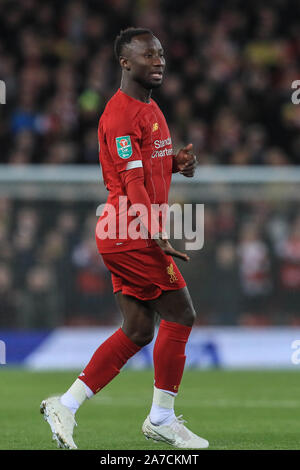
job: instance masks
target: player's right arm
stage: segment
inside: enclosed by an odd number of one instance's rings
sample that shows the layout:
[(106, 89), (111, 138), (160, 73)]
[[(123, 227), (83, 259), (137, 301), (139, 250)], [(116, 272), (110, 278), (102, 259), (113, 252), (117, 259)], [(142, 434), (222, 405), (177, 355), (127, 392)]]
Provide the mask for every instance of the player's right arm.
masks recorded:
[(165, 253), (182, 259), (188, 261), (189, 259), (187, 255), (174, 249), (168, 241), (167, 236), (163, 231), (159, 221), (151, 219), (151, 202), (144, 183), (144, 172), (142, 155), (140, 145), (142, 137), (142, 130), (139, 126), (127, 121), (115, 128), (112, 126), (106, 131), (105, 138), (114, 166), (118, 173), (126, 192), (126, 194), (131, 204), (138, 204), (143, 205), (145, 211), (140, 213), (139, 217), (141, 222), (148, 231), (148, 236), (156, 241), (156, 242)]
[[(144, 184), (144, 174), (143, 169), (139, 168), (133, 169), (121, 173), (120, 175), (124, 185), (126, 187), (128, 198), (132, 204), (141, 203), (147, 205), (147, 215), (140, 215), (141, 221), (145, 227), (145, 219), (148, 218), (148, 232), (162, 250), (167, 254), (184, 260), (185, 261), (189, 261), (189, 257), (185, 254), (178, 251), (173, 248), (168, 240), (168, 236), (163, 230), (158, 221), (154, 227), (159, 226), (157, 231), (153, 227), (153, 221), (149, 215), (151, 214), (151, 205), (149, 197)], [(148, 199), (150, 204), (148, 205)]]

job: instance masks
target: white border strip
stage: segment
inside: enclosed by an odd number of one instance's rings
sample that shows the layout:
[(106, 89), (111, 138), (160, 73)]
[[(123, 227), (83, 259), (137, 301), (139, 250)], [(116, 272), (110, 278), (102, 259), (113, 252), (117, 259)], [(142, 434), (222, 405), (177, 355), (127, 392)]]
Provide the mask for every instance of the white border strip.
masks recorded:
[(140, 160), (135, 160), (137, 161), (132, 161), (128, 162), (127, 167), (126, 165), (126, 170), (135, 169), (135, 168), (139, 168), (143, 167), (142, 161)]
[[(187, 185), (191, 185), (201, 183), (208, 183), (212, 184), (223, 183), (300, 183), (300, 166), (274, 167), (245, 167), (241, 168), (225, 166), (217, 166), (213, 167), (203, 166), (198, 166), (193, 178), (185, 178), (179, 174), (173, 174), (172, 181)], [(19, 166), (0, 164), (0, 182), (11, 183), (39, 183), (43, 182), (52, 183), (98, 183), (103, 180), (100, 165), (21, 165)]]

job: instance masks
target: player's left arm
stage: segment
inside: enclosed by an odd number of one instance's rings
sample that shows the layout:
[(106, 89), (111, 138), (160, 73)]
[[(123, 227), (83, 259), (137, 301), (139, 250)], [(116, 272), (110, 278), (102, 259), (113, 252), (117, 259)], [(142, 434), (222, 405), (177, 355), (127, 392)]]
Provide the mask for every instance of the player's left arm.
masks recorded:
[(173, 160), (173, 172), (180, 172), (183, 176), (188, 177), (193, 177), (196, 169), (197, 163), (196, 157), (193, 152), (193, 144), (189, 144), (181, 149), (179, 151)]

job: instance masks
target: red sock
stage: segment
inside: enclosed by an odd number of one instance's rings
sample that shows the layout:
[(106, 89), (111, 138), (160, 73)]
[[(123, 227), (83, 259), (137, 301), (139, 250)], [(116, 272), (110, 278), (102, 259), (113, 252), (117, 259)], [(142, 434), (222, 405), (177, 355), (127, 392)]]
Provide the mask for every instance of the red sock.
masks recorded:
[(141, 349), (141, 348), (131, 341), (120, 328), (116, 332), (103, 343), (100, 346), (95, 352), (83, 372), (78, 378), (84, 382), (95, 394), (104, 387), (117, 375), (128, 360), (131, 357)]
[(185, 353), (185, 347), (192, 328), (178, 323), (161, 320), (160, 325), (153, 352), (155, 383), (155, 387), (161, 389), (177, 393), (182, 377), (186, 358)]

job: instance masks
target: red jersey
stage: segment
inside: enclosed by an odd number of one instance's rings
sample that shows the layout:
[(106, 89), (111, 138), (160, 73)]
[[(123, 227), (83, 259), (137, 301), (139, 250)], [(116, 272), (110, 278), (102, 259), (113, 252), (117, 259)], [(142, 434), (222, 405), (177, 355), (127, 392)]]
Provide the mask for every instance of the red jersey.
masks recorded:
[[(131, 205), (130, 200), (126, 200), (126, 205), (120, 205), (120, 196), (127, 196), (126, 187), (122, 178), (122, 173), (138, 168), (143, 169), (144, 179), (144, 185), (150, 200), (151, 204), (167, 204), (172, 173), (174, 156), (170, 134), (165, 118), (155, 101), (151, 99), (149, 103), (142, 102), (127, 95), (119, 89), (107, 104), (99, 122), (98, 135), (100, 151), (99, 156), (105, 186), (109, 192), (107, 202), (96, 226), (96, 239), (99, 253), (108, 253), (139, 249), (154, 245), (155, 241), (145, 238), (132, 239), (128, 235), (128, 226), (137, 215), (128, 216), (128, 211)], [(112, 207), (115, 211), (115, 236), (111, 238), (102, 238), (104, 220), (108, 226), (114, 212), (109, 211)], [(123, 219), (125, 212), (127, 216)]]

